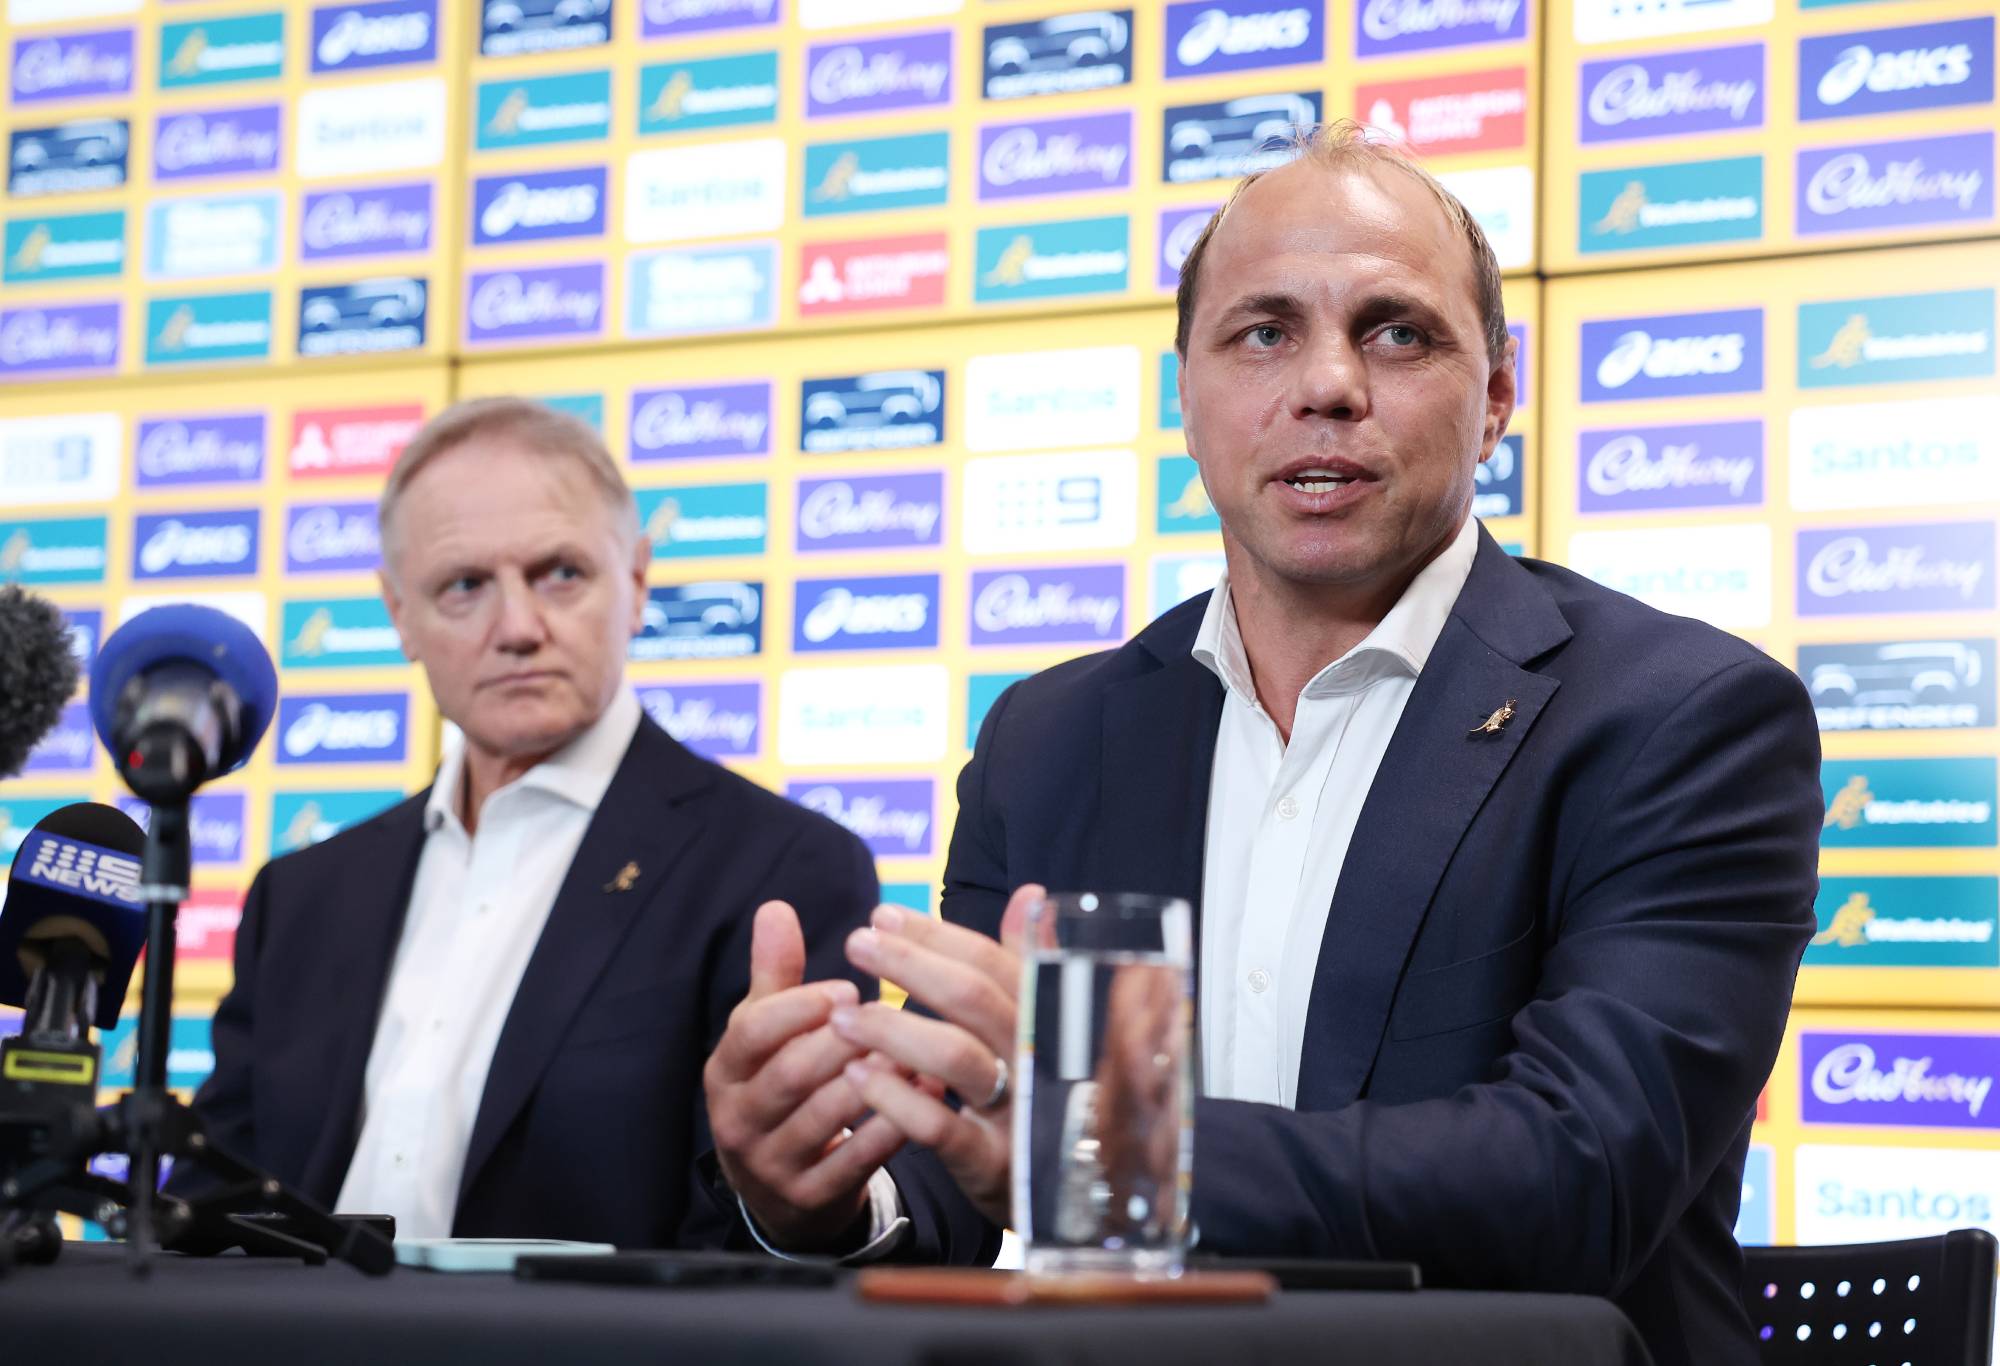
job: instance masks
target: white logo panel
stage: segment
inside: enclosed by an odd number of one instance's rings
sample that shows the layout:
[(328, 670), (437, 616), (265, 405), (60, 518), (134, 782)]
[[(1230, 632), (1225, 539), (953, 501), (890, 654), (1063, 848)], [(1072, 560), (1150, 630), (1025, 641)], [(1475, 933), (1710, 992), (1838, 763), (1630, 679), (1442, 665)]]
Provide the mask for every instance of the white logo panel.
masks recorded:
[(1768, 525), (1677, 526), (1577, 532), (1571, 535), (1566, 563), (1577, 572), (1668, 613), (1700, 619), (1725, 629), (1762, 628), (1770, 623), (1772, 591), (1772, 537)]
[(1119, 445), (1136, 440), (1139, 428), (1141, 353), (1137, 347), (1104, 347), (972, 357), (967, 366), (966, 447), (976, 451), (1027, 450), (1061, 446)]
[(1819, 510), (1992, 502), (2000, 499), (2000, 397), (1980, 395), (1799, 408), (1791, 413), (1789, 433), (1791, 500), (1797, 510)]
[(983, 554), (1126, 547), (1134, 542), (1137, 528), (1137, 459), (1131, 450), (972, 458), (964, 466), (962, 540), (969, 553)]
[(780, 676), (778, 749), (781, 763), (788, 765), (877, 765), (936, 762), (944, 758), (947, 747), (949, 672), (942, 664), (855, 668), (795, 668)]

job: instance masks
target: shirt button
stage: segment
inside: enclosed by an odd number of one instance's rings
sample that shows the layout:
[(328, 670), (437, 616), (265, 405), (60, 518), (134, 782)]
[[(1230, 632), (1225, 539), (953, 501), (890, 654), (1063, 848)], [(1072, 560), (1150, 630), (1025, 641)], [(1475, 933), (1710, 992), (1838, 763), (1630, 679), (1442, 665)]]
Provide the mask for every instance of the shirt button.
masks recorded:
[(476, 912), (480, 914), (484, 914), (490, 911), (491, 907), (490, 902), (482, 901), (476, 904)]
[(1251, 971), (1246, 978), (1251, 992), (1261, 994), (1269, 988), (1271, 981), (1269, 973), (1260, 968)]
[(441, 1032), (445, 1025), (445, 1021), (441, 1018), (434, 1018), (431, 1022), (431, 1029), (434, 1033)]
[(1276, 812), (1280, 819), (1289, 821), (1297, 816), (1299, 811), (1299, 804), (1293, 796), (1287, 795), (1277, 803)]
[(396, 1168), (404, 1168), (407, 1164), (406, 1154), (401, 1153), (397, 1153), (393, 1155), (393, 1163)]

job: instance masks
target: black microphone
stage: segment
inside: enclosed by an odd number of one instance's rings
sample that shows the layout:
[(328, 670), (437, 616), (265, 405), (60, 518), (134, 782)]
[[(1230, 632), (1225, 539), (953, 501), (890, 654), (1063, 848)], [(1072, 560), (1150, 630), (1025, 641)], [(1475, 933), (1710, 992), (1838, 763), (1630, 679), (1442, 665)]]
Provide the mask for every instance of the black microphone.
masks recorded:
[(15, 856), (4, 902), (0, 902), (0, 1003), (24, 1007), (23, 1036), (38, 1044), (82, 1041), (90, 1024), (105, 1030), (116, 1025), (129, 982), (146, 941), (146, 918), (140, 892), (140, 860), (146, 836), (137, 823), (116, 808), (96, 803), (74, 803), (52, 812), (29, 831)]
[(11, 585), (0, 588), (0, 780), (19, 773), (37, 744), (53, 729), (76, 689), (79, 670), (70, 646), (67, 626), (59, 610), (47, 600)]

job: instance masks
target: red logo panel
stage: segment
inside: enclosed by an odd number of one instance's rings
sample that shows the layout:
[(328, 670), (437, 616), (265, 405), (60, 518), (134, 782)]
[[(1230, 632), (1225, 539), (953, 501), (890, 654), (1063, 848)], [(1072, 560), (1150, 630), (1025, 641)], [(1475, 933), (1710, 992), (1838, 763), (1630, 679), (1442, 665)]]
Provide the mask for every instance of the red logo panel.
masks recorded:
[(377, 407), (303, 410), (294, 416), (289, 463), (292, 474), (303, 477), (385, 476), (405, 445), (424, 422), (423, 406), (412, 403)]
[(1356, 92), (1356, 118), (1407, 145), (1415, 152), (1430, 155), (1517, 148), (1525, 145), (1526, 81), (1524, 68), (1515, 67), (1426, 79), (1361, 85)]
[(944, 300), (948, 255), (946, 234), (939, 232), (900, 237), (805, 245), (800, 257), (799, 313), (803, 318), (878, 310), (941, 306)]

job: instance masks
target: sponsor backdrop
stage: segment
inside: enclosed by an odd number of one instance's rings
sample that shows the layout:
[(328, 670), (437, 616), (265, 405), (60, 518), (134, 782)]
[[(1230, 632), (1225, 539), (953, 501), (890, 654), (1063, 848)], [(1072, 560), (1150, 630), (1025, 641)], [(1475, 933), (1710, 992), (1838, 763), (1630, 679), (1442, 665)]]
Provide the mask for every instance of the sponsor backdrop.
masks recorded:
[[(1995, 367), (1994, 18), (1975, 0), (1854, 5), (1825, 0), (1153, 0), (1096, 7), (1039, 0), (4, 0), (0, 121), (8, 158), (0, 241), (0, 576), (45, 590), (71, 614), (80, 655), (148, 602), (195, 597), (251, 621), (279, 658), (284, 705), (254, 764), (197, 804), (197, 893), (183, 916), (176, 1084), (198, 1084), (243, 892), (263, 860), (361, 820), (429, 779), (438, 723), (373, 591), (373, 500), (387, 464), (423, 417), (454, 396), (517, 391), (558, 403), (598, 426), (629, 471), (657, 555), (631, 679), (649, 713), (685, 742), (861, 833), (894, 900), (934, 908), (957, 772), (986, 709), (1013, 678), (1121, 639), (1214, 580), (1220, 541), (1174, 403), (1171, 294), (1191, 240), (1238, 175), (1283, 159), (1272, 140), (1296, 125), (1355, 116), (1425, 157), (1484, 223), (1504, 266), (1524, 403), (1506, 443), (1479, 475), (1475, 509), (1501, 541), (1742, 634), (1801, 673), (1825, 736), (1825, 877), (1792, 1040), (1761, 1108), (1739, 1233), (1747, 1240), (1861, 1237), (1987, 1221), (1999, 1171), (1982, 1097), (2000, 1024), (1994, 590), (2000, 403)], [(78, 707), (0, 796), (0, 855), (55, 804), (118, 794)]]

